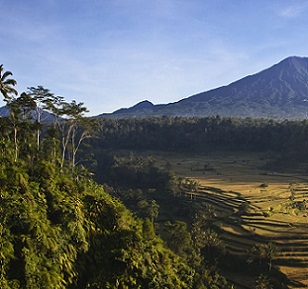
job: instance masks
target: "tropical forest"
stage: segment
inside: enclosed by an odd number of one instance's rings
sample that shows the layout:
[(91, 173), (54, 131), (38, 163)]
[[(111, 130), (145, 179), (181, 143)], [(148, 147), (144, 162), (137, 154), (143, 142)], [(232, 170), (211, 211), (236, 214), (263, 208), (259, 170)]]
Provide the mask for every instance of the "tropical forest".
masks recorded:
[(85, 116), (88, 110), (85, 104), (67, 100), (41, 85), (30, 87), (24, 92), (18, 92), (13, 74), (0, 65), (0, 93), (6, 105), (0, 121), (0, 289), (74, 288), (109, 289), (220, 289), (243, 289), (308, 288), (308, 120), (276, 120), (263, 118), (207, 116), (203, 117), (153, 116), (114, 118)]

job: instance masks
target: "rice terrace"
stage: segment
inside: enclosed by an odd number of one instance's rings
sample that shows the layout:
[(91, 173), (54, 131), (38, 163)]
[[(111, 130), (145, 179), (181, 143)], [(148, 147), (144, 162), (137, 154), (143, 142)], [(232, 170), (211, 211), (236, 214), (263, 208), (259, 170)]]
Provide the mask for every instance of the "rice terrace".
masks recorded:
[[(254, 245), (267, 246), (274, 243), (275, 251), (271, 263), (287, 276), (291, 282), (290, 288), (308, 288), (308, 218), (306, 204), (308, 197), (308, 179), (305, 164), (299, 164), (292, 168), (286, 167), (280, 171), (272, 171), (265, 166), (271, 162), (271, 156), (264, 154), (234, 152), (236, 153), (217, 153), (209, 155), (202, 155), (186, 156), (175, 154), (155, 155), (162, 165), (167, 162), (178, 175), (194, 180), (198, 183), (198, 190), (185, 196), (197, 203), (210, 204), (216, 209), (216, 222), (221, 229), (221, 236), (227, 245), (227, 249), (234, 255), (243, 255)], [(232, 272), (228, 277), (236, 284), (249, 287), (251, 286), (250, 280), (243, 278), (243, 274)]]

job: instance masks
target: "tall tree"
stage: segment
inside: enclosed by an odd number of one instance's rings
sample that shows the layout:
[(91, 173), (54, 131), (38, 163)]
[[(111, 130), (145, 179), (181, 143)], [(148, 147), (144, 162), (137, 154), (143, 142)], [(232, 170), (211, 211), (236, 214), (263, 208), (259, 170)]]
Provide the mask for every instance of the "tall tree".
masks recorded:
[(96, 120), (97, 119), (93, 119), (83, 117), (78, 119), (78, 121), (74, 127), (73, 126), (71, 141), (71, 167), (74, 168), (76, 164), (76, 157), (77, 153), (80, 148), (82, 142), (86, 139), (92, 138), (95, 134), (96, 130), (98, 126)]
[(18, 94), (18, 92), (12, 87), (15, 86), (17, 84), (16, 80), (9, 78), (8, 77), (12, 75), (12, 72), (8, 71), (5, 72), (3, 66), (3, 64), (1, 64), (0, 67), (0, 91), (3, 96), (5, 101), (9, 102), (12, 98), (12, 94), (17, 96)]
[(65, 102), (64, 101), (64, 97), (60, 96), (52, 95), (52, 97), (48, 97), (44, 102), (43, 109), (47, 111), (52, 114), (53, 120), (53, 125), (49, 127), (48, 134), (51, 140), (49, 144), (50, 152), (51, 152), (50, 156), (52, 156), (52, 161), (55, 162), (57, 157), (57, 152), (59, 149), (58, 143), (59, 141), (59, 133), (58, 128), (60, 127), (60, 123), (62, 112), (61, 114), (62, 107)]
[(96, 120), (87, 118), (83, 115), (89, 110), (82, 103), (78, 103), (74, 100), (70, 103), (63, 102), (62, 110), (60, 108), (60, 113), (62, 116), (67, 118), (67, 120), (59, 122), (59, 126), (62, 136), (61, 135), (62, 151), (62, 156), (61, 167), (63, 167), (66, 155), (68, 157), (69, 163), (72, 170), (73, 170), (76, 164), (76, 155), (81, 145), (82, 141), (93, 136), (97, 126)]
[[(8, 103), (7, 106), (10, 111), (10, 119), (11, 125), (13, 129), (14, 134), (15, 154), (15, 161), (17, 161), (19, 150), (19, 143), (22, 139), (22, 143), (26, 145), (28, 148), (31, 147), (30, 139), (32, 135), (33, 127), (32, 116), (32, 112), (36, 105), (34, 101), (26, 94), (22, 93), (19, 97), (11, 99)], [(17, 136), (22, 132), (22, 137)]]
[[(3, 96), (5, 101), (7, 102), (7, 105), (11, 104), (14, 99), (14, 95), (17, 96), (18, 92), (13, 88), (17, 83), (15, 79), (9, 78), (12, 74), (12, 72), (8, 71), (4, 71), (4, 68), (2, 63), (0, 66), (0, 91)], [(15, 162), (17, 159), (18, 150), (17, 143), (17, 128), (18, 127), (14, 126), (14, 133), (15, 153), (15, 158), (14, 156)], [(11, 120), (13, 118), (12, 116), (12, 112), (10, 111)]]
[(39, 87), (28, 87), (28, 91), (27, 94), (35, 103), (36, 104), (34, 108), (35, 113), (36, 131), (36, 136), (37, 148), (39, 151), (40, 145), (41, 126), (42, 116), (43, 112), (45, 108), (49, 108), (50, 102), (51, 104), (54, 98), (55, 98), (53, 94), (47, 89), (42, 86), (37, 86)]

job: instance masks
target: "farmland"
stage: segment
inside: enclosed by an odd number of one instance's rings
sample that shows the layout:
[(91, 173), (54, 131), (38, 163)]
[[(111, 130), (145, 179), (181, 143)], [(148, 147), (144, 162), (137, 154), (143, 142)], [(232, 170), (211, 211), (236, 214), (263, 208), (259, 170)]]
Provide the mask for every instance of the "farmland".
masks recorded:
[[(216, 224), (221, 228), (221, 236), (227, 245), (227, 249), (234, 255), (243, 256), (254, 244), (274, 244), (278, 249), (272, 261), (273, 265), (288, 277), (291, 282), (290, 287), (295, 288), (306, 288), (308, 284), (308, 221), (306, 203), (308, 196), (308, 180), (305, 164), (298, 164), (290, 166), (284, 166), (274, 170), (268, 165), (273, 162), (272, 156), (266, 154), (246, 153), (217, 153), (209, 155), (201, 155), (157, 154), (153, 153), (161, 166), (165, 166), (166, 162), (177, 175), (197, 181), (198, 185), (198, 191), (185, 196), (197, 203), (208, 204), (214, 206), (216, 213)], [(229, 276), (233, 281), (246, 286), (250, 286), (249, 277), (246, 282), (242, 276), (238, 276), (235, 271)]]

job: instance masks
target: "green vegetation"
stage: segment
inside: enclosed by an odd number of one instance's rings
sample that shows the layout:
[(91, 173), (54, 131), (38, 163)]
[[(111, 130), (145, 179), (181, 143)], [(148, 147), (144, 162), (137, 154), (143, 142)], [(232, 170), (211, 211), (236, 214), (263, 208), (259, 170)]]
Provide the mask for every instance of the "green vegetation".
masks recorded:
[(11, 163), (7, 160), (0, 160), (6, 163), (1, 166), (1, 175), (9, 175), (9, 178), (1, 178), (1, 288), (160, 288), (167, 286), (174, 288), (191, 288), (194, 272), (190, 267), (182, 263), (180, 258), (164, 247), (162, 240), (157, 237), (153, 231), (152, 223), (144, 222), (135, 219), (129, 211), (117, 200), (106, 194), (102, 188), (87, 178), (78, 175), (78, 181), (74, 180), (69, 172), (60, 172), (60, 168), (49, 162), (43, 161), (36, 164), (32, 174), (24, 161), (19, 161), (18, 166)]
[[(303, 279), (291, 280), (283, 273), (295, 269), (304, 273), (308, 266), (305, 242), (307, 225), (302, 221), (307, 215), (306, 165), (298, 162), (306, 157), (306, 133), (308, 126), (306, 121), (292, 121), (276, 122), (269, 120), (237, 119), (215, 117), (205, 118), (173, 118), (169, 117), (119, 120), (108, 120), (85, 117), (86, 108), (82, 103), (68, 102), (41, 86), (31, 87), (19, 96), (14, 88), (16, 81), (8, 78), (12, 72), (5, 72), (1, 65), (0, 88), (10, 114), (0, 119), (0, 287), (5, 288), (189, 288), (193, 289), (226, 288), (285, 288), (302, 284)], [(290, 227), (292, 232), (285, 233)]]
[[(152, 222), (147, 219), (138, 219), (117, 199), (106, 193), (103, 188), (91, 180), (86, 169), (77, 165), (76, 155), (82, 141), (91, 135), (94, 124), (81, 115), (87, 110), (81, 105), (74, 102), (66, 103), (43, 88), (30, 89), (30, 93), (24, 93), (19, 97), (14, 97), (16, 91), (7, 86), (16, 82), (3, 80), (8, 73), (4, 73), (1, 78), (5, 99), (10, 112), (9, 117), (0, 118), (1, 131), (0, 162), (0, 245), (1, 249), (0, 262), (0, 288), (7, 288), (189, 288), (193, 287), (195, 273), (194, 269), (185, 264), (185, 260), (168, 249), (156, 234)], [(36, 109), (40, 112), (38, 105), (54, 113), (53, 122), (43, 124), (37, 114), (33, 113)], [(65, 115), (67, 120), (59, 119)]]

